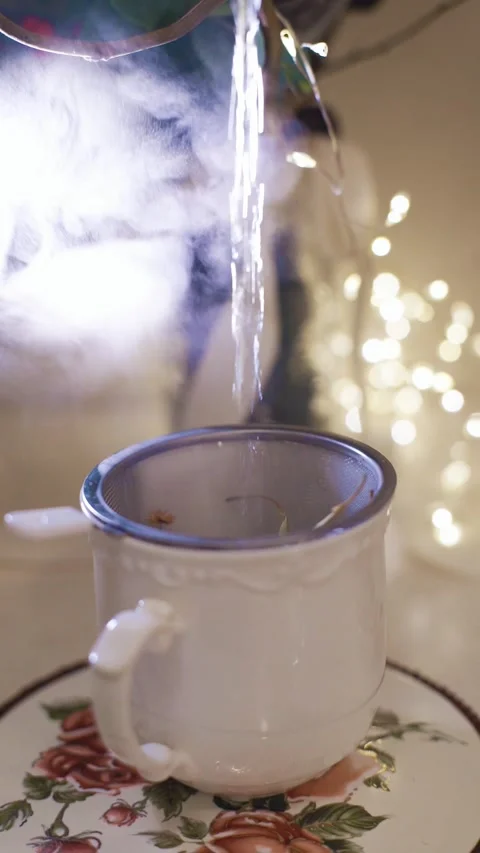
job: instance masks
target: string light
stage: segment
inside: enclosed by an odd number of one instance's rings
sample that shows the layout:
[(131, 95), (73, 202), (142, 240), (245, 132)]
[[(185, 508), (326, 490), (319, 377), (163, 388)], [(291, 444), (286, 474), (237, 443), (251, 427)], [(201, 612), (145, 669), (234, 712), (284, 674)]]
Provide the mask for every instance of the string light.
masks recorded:
[(446, 547), (454, 547), (461, 541), (461, 530), (459, 526), (455, 524), (451, 524), (450, 526), (435, 530), (435, 537), (440, 544)]
[[(365, 377), (366, 382), (365, 399), (358, 384), (347, 377), (333, 384), (333, 397), (343, 410), (342, 419), (348, 431), (360, 434), (362, 430), (362, 404), (370, 412), (388, 419), (391, 438), (401, 454), (417, 441), (424, 440), (426, 425), (430, 420), (420, 413), (437, 398), (454, 429), (462, 431), (466, 439), (453, 441), (449, 450), (450, 461), (432, 472), (432, 484), (436, 483), (444, 501), (467, 487), (473, 476), (473, 464), (469, 458), (473, 441), (480, 440), (480, 411), (471, 413), (459, 420), (451, 417), (465, 409), (465, 396), (457, 386), (453, 369), (442, 369), (442, 362), (453, 365), (462, 358), (468, 341), (468, 350), (480, 359), (480, 333), (475, 330), (475, 312), (467, 302), (455, 301), (446, 306), (449, 318), (445, 326), (444, 337), (437, 342), (434, 352), (427, 361), (411, 361), (414, 351), (409, 346), (410, 334), (415, 348), (419, 339), (419, 325), (431, 322), (444, 308), (438, 305), (449, 298), (451, 286), (443, 279), (431, 280), (422, 293), (406, 288), (394, 271), (377, 272), (371, 282), (370, 303), (376, 310), (371, 313), (370, 337), (365, 336), (361, 348), (361, 357), (366, 364)], [(430, 535), (444, 548), (455, 548), (463, 541), (464, 533), (462, 526), (445, 503), (439, 503), (430, 510)], [(391, 200), (386, 225), (392, 227), (402, 222), (410, 210), (411, 202), (407, 193), (396, 193)], [(340, 331), (330, 337), (330, 351), (339, 358), (348, 358), (353, 352), (354, 342), (353, 335)], [(343, 292), (346, 302), (356, 302), (363, 281), (358, 273), (354, 273), (344, 278)], [(386, 257), (392, 250), (392, 240), (382, 235), (372, 240), (371, 252), (379, 258)], [(379, 317), (385, 330), (384, 335), (378, 332)], [(445, 435), (450, 434), (451, 427), (445, 427)]]
[(465, 325), (455, 322), (447, 327), (445, 334), (448, 341), (452, 343), (461, 345), (467, 340), (468, 334), (468, 329)]
[(429, 390), (433, 385), (435, 373), (433, 369), (428, 365), (417, 365), (412, 372), (412, 382), (415, 387), (420, 390)]
[(441, 484), (445, 492), (455, 492), (467, 484), (471, 477), (471, 467), (464, 460), (457, 460), (450, 463), (443, 470), (441, 474)]
[(469, 418), (465, 426), (465, 429), (469, 436), (476, 438), (480, 438), (480, 413), (473, 413)]
[(401, 319), (404, 313), (404, 306), (400, 299), (390, 299), (381, 304), (379, 311), (380, 314), (384, 320), (395, 322)]
[(435, 317), (435, 312), (432, 306), (428, 303), (424, 302), (420, 313), (418, 319), (422, 323), (427, 323), (431, 321)]
[(400, 341), (406, 339), (410, 333), (411, 329), (411, 323), (404, 317), (402, 317), (398, 320), (393, 321), (391, 320), (386, 323), (386, 331), (388, 336)]
[(475, 317), (473, 310), (466, 302), (456, 302), (452, 305), (451, 314), (453, 322), (463, 325), (469, 330), (473, 325)]
[(464, 402), (464, 396), (459, 390), (453, 389), (448, 391), (442, 395), (441, 402), (442, 407), (448, 412), (453, 413), (459, 412), (463, 408)]
[(480, 334), (476, 334), (472, 339), (472, 347), (474, 354), (480, 357)]
[(361, 276), (355, 273), (350, 275), (345, 279), (343, 287), (344, 296), (347, 301), (354, 301), (357, 299), (358, 295), (362, 282)]
[(372, 241), (371, 248), (373, 254), (378, 257), (385, 257), (390, 253), (391, 249), (391, 242), (388, 238), (383, 236), (379, 236)]
[(410, 209), (411, 205), (410, 196), (406, 193), (398, 193), (391, 199), (390, 206), (390, 210), (394, 211), (403, 217), (407, 215)]
[(453, 388), (454, 384), (454, 380), (452, 376), (445, 372), (439, 372), (434, 375), (432, 386), (433, 390), (439, 393), (444, 393), (448, 391)]
[(452, 514), (447, 508), (442, 507), (435, 510), (432, 514), (432, 524), (438, 529), (451, 526), (453, 522), (453, 518)]
[(441, 301), (445, 299), (448, 295), (449, 291), (449, 285), (445, 281), (441, 280), (435, 280), (429, 284), (427, 290), (428, 294), (432, 300), (437, 301)]
[(362, 350), (362, 354), (365, 361), (371, 363), (376, 363), (382, 360), (383, 354), (383, 346), (381, 340), (372, 338), (367, 340), (363, 345)]
[(376, 276), (373, 281), (373, 293), (377, 295), (380, 298), (392, 298), (396, 297), (400, 290), (400, 281), (397, 276), (389, 272), (383, 272)]
[(419, 320), (424, 312), (426, 307), (431, 307), (425, 301), (419, 293), (411, 291), (405, 293), (400, 297), (403, 303), (406, 317), (410, 320)]
[(397, 444), (402, 446), (406, 446), (414, 442), (417, 434), (416, 426), (412, 421), (403, 419), (393, 422), (391, 429), (392, 440)]
[(388, 228), (398, 224), (403, 221), (404, 217), (402, 214), (394, 210), (390, 210), (385, 221), (385, 224)]
[(385, 360), (395, 360), (401, 357), (402, 352), (401, 345), (399, 341), (392, 338), (385, 338), (382, 343), (383, 349), (383, 356)]
[(452, 363), (456, 361), (460, 358), (461, 354), (461, 347), (459, 344), (453, 343), (447, 340), (443, 340), (440, 344), (437, 351), (440, 359), (448, 363)]

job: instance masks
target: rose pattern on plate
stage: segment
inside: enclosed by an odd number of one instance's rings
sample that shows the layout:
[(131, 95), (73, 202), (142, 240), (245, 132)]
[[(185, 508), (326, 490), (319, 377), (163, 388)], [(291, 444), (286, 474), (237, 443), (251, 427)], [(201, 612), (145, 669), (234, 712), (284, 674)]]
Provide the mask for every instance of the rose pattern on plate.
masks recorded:
[[(403, 722), (392, 711), (378, 711), (371, 729), (356, 753), (346, 758), (318, 778), (297, 786), (285, 794), (242, 802), (213, 797), (214, 817), (209, 825), (191, 815), (195, 810), (184, 807), (191, 798), (194, 804), (198, 792), (173, 778), (159, 784), (147, 784), (136, 771), (115, 758), (106, 748), (99, 734), (90, 700), (78, 699), (42, 707), (49, 719), (57, 725), (56, 743), (38, 754), (23, 780), (23, 797), (0, 806), (0, 832), (23, 826), (34, 818), (35, 802), (48, 801), (57, 807), (50, 827), (43, 826), (43, 835), (31, 839), (28, 845), (36, 853), (94, 853), (101, 850), (104, 832), (135, 829), (132, 833), (158, 849), (184, 853), (186, 845), (194, 845), (193, 853), (340, 853), (363, 853), (358, 842), (365, 834), (374, 830), (387, 818), (383, 815), (373, 815), (353, 801), (354, 793), (362, 784), (388, 792), (388, 776), (396, 770), (395, 757), (384, 749), (384, 742), (400, 740), (410, 734), (420, 735), (429, 740), (452, 742), (457, 740), (423, 723)], [(100, 822), (101, 829), (72, 834), (65, 820), (68, 809), (90, 800), (95, 804), (99, 795), (115, 798), (110, 806), (89, 812), (89, 824)], [(138, 822), (145, 819), (153, 807), (159, 813), (166, 828), (138, 831)], [(139, 798), (131, 802), (123, 798), (128, 790), (135, 790)]]
[(316, 853), (329, 853), (328, 849), (316, 837), (299, 826), (292, 815), (286, 813), (264, 812), (259, 811), (248, 813), (224, 812), (214, 819), (210, 827), (209, 847), (200, 847), (196, 853), (210, 853), (212, 846), (224, 853), (256, 853), (260, 849), (266, 853)]
[(109, 825), (118, 827), (131, 826), (141, 817), (145, 817), (147, 812), (143, 805), (131, 805), (123, 800), (118, 800), (102, 815), (101, 819)]
[(42, 771), (51, 779), (68, 779), (81, 790), (96, 791), (107, 791), (118, 796), (123, 789), (141, 784), (143, 780), (136, 771), (126, 766), (111, 755), (104, 745), (98, 732), (91, 707), (71, 711), (62, 721), (57, 745), (43, 752), (33, 765), (34, 769)]

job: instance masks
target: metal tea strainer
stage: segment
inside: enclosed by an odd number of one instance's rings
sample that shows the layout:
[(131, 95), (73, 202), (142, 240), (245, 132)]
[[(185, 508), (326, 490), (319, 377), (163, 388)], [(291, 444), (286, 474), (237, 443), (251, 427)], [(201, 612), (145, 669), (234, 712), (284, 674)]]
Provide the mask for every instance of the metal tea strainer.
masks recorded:
[(85, 481), (81, 496), (82, 509), (94, 524), (109, 532), (167, 545), (198, 549), (238, 549), (267, 548), (307, 541), (359, 525), (378, 513), (392, 498), (396, 480), (394, 469), (381, 454), (358, 442), (332, 435), (274, 426), (270, 427), (224, 427), (205, 429), (163, 437), (129, 449), (100, 464)]

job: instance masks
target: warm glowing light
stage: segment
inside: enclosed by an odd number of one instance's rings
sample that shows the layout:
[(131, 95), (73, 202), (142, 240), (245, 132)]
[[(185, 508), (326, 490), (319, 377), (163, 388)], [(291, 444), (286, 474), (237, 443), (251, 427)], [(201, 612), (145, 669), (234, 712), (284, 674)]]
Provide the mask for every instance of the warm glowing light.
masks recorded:
[(411, 387), (404, 387), (396, 395), (394, 401), (394, 407), (397, 412), (402, 415), (413, 415), (419, 412), (423, 404), (423, 397), (418, 389)]
[(452, 462), (444, 468), (441, 474), (441, 483), (444, 490), (450, 492), (462, 488), (471, 479), (471, 467), (464, 460), (458, 460)]
[(434, 375), (432, 386), (434, 391), (440, 393), (444, 393), (452, 389), (455, 383), (453, 377), (449, 374), (445, 372), (439, 372)]
[(465, 427), (466, 431), (471, 437), (476, 438), (480, 438), (480, 413), (473, 413), (469, 418), (467, 422)]
[(384, 320), (395, 322), (401, 319), (404, 313), (404, 305), (400, 299), (395, 298), (393, 299), (389, 299), (380, 305), (379, 312)]
[(440, 301), (444, 300), (447, 296), (449, 292), (449, 286), (446, 281), (440, 280), (435, 280), (428, 285), (427, 291), (430, 298), (436, 301)]
[(466, 326), (462, 324), (458, 323), (453, 323), (447, 327), (445, 334), (448, 341), (454, 344), (463, 344), (466, 340), (468, 336), (468, 330)]
[(405, 219), (404, 215), (393, 210), (390, 210), (386, 218), (385, 223), (386, 227), (391, 227), (400, 223)]
[(354, 382), (349, 379), (339, 379), (333, 383), (332, 390), (332, 395), (336, 401), (338, 401), (345, 409), (349, 409), (361, 406), (363, 401), (363, 397), (361, 389)]
[(367, 340), (362, 347), (362, 356), (366, 362), (374, 364), (382, 360), (384, 356), (384, 350), (383, 341), (373, 338)]
[(455, 389), (453, 389), (443, 394), (441, 401), (441, 405), (446, 411), (451, 413), (455, 413), (459, 411), (463, 408), (464, 402), (464, 397), (462, 393)]
[(300, 168), (307, 169), (315, 169), (317, 166), (317, 161), (308, 154), (304, 152), (295, 151), (288, 154), (286, 159), (289, 163), (294, 165)]
[(401, 345), (398, 340), (391, 338), (386, 338), (382, 341), (383, 357), (386, 360), (395, 360), (401, 357), (402, 351)]
[(391, 428), (391, 434), (394, 442), (402, 446), (406, 446), (414, 442), (417, 434), (415, 425), (412, 421), (406, 420), (399, 420), (394, 422)]
[(400, 281), (397, 276), (388, 272), (377, 274), (373, 281), (373, 291), (379, 298), (391, 298), (396, 297), (400, 289)]
[(351, 432), (358, 433), (362, 433), (362, 427), (359, 408), (354, 407), (348, 411), (345, 418), (345, 423), (347, 427)]
[(447, 527), (443, 527), (439, 530), (435, 530), (435, 537), (440, 544), (445, 547), (455, 547), (461, 540), (461, 531), (458, 525), (453, 524)]
[(371, 248), (373, 254), (379, 257), (383, 257), (387, 256), (390, 252), (392, 247), (391, 242), (388, 238), (383, 236), (379, 236), (372, 241)]
[(410, 323), (406, 317), (402, 317), (398, 320), (394, 321), (388, 321), (386, 324), (386, 332), (390, 337), (400, 341), (406, 339), (410, 333), (411, 329)]
[(415, 387), (420, 390), (427, 390), (432, 388), (434, 380), (434, 371), (429, 365), (418, 365), (413, 369), (412, 376), (412, 382)]
[(349, 301), (354, 301), (357, 299), (358, 295), (362, 282), (361, 276), (355, 273), (350, 275), (345, 279), (343, 287), (344, 294), (345, 298)]
[(432, 514), (431, 520), (434, 527), (440, 529), (451, 526), (453, 522), (453, 518), (452, 513), (447, 509), (442, 507), (435, 510)]
[(476, 355), (480, 357), (480, 334), (476, 334), (472, 339), (472, 347), (473, 351)]
[(451, 363), (455, 362), (460, 358), (461, 354), (461, 345), (453, 343), (447, 340), (442, 341), (437, 350), (440, 359), (446, 362)]
[(401, 296), (401, 299), (404, 305), (405, 315), (409, 320), (419, 320), (427, 304), (420, 294), (413, 291), (409, 291)]
[(419, 322), (426, 323), (430, 322), (435, 316), (435, 312), (432, 306), (426, 302), (424, 302), (420, 313), (418, 317)]
[(473, 310), (466, 302), (456, 302), (452, 305), (451, 312), (452, 319), (454, 323), (458, 323), (470, 329), (473, 324), (475, 319)]
[(390, 206), (390, 210), (395, 212), (404, 217), (406, 216), (410, 209), (411, 204), (409, 195), (405, 193), (398, 193), (391, 199)]
[(353, 341), (351, 337), (345, 333), (339, 332), (333, 335), (330, 342), (330, 349), (335, 356), (342, 358), (348, 357), (352, 353), (353, 347)]

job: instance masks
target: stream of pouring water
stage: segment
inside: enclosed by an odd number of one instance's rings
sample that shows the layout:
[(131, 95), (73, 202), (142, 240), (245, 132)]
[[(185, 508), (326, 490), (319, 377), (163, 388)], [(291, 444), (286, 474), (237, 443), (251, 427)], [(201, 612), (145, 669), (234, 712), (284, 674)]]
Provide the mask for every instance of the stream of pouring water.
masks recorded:
[(260, 363), (260, 348), (264, 317), (264, 296), (262, 246), (262, 227), (264, 204), (264, 185), (259, 178), (259, 140), (263, 131), (264, 113), (263, 80), (258, 47), (260, 0), (236, 0), (235, 7), (236, 32), (232, 74), (232, 111), (231, 120), (235, 152), (234, 181), (230, 203), (232, 252), (232, 331), (235, 343), (235, 370), (233, 392), (240, 412), (244, 415), (251, 412), (256, 402), (262, 395)]

